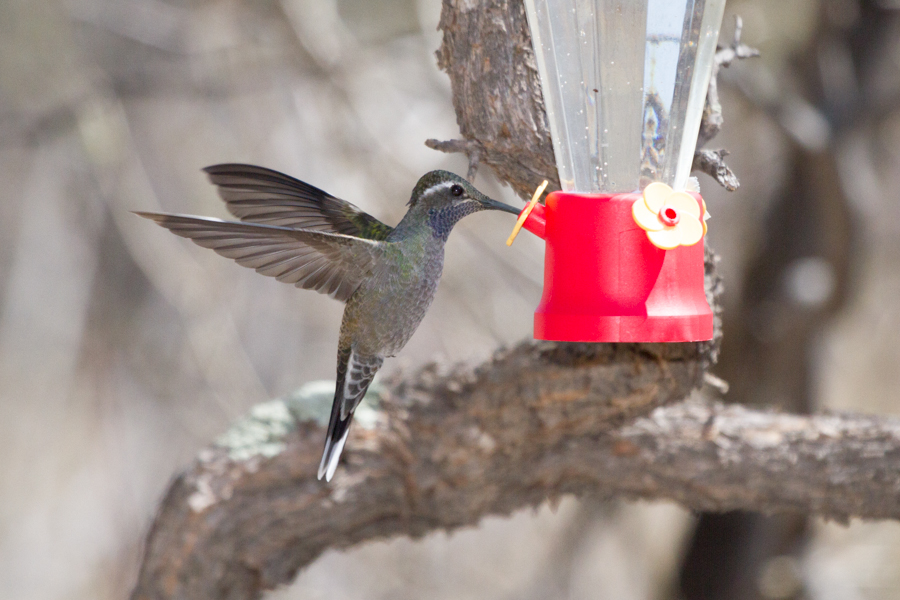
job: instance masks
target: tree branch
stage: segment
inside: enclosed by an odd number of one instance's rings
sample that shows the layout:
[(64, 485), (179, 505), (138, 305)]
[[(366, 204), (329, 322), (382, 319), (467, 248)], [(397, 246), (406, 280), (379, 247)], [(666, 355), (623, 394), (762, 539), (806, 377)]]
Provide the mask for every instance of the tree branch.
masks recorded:
[[(464, 152), (469, 160), (468, 177), (472, 180), (480, 163), (488, 164), (501, 180), (509, 183), (522, 198), (528, 199), (544, 178), (551, 181), (547, 192), (559, 189), (556, 166), (530, 34), (522, 0), (481, 0), (476, 9), (455, 0), (444, 0), (440, 28), (444, 35), (442, 46), (437, 53), (438, 65), (447, 72), (452, 84), (454, 105), (463, 139), (446, 141), (426, 140), (428, 147), (448, 153)], [(701, 149), (720, 131), (723, 121), (722, 110), (718, 97), (717, 79), (720, 68), (729, 66), (734, 60), (758, 56), (758, 51), (741, 43), (742, 21), (737, 16), (732, 44), (717, 51), (693, 164), (694, 170), (706, 173), (731, 192), (739, 187), (738, 178), (724, 162), (725, 151)]]
[(434, 139), (427, 139), (424, 144), (432, 149), (447, 153), (464, 153), (467, 157), (469, 161), (466, 179), (474, 183), (483, 150), (480, 144), (474, 140), (455, 140), (442, 141)]
[(467, 152), (472, 170), (471, 142), (475, 142), (479, 152), (474, 161), (489, 165), (500, 180), (509, 183), (520, 197), (528, 199), (544, 179), (550, 179), (548, 192), (560, 189), (533, 49), (522, 0), (479, 0), (475, 2), (444, 0), (439, 28), (443, 33), (443, 42), (436, 54), (439, 67), (446, 71), (451, 81), (453, 103), (463, 139), (428, 145), (436, 149)]
[(259, 598), (262, 591), (287, 582), (325, 550), (396, 535), (414, 536), (474, 524), (488, 514), (505, 514), (565, 494), (674, 500), (695, 510), (802, 511), (842, 520), (851, 515), (869, 518), (900, 518), (900, 420), (853, 416), (798, 417), (693, 401), (664, 406), (687, 395), (702, 380), (702, 353), (695, 344), (621, 345), (523, 343), (475, 369), (456, 369), (443, 375), (435, 364), (388, 382), (368, 429), (356, 426), (348, 443), (345, 462), (331, 485), (315, 480), (324, 428), (312, 421), (293, 422), (308, 406), (293, 400), (265, 404), (222, 445), (212, 447), (171, 485), (152, 530), (134, 598)]
[(759, 51), (746, 45), (741, 42), (742, 30), (742, 18), (736, 15), (733, 37), (731, 44), (727, 46), (718, 48), (715, 57), (697, 144), (698, 148), (702, 147), (718, 134), (724, 122), (718, 91), (718, 77), (720, 69), (729, 67), (735, 60), (759, 57)]
[(738, 178), (730, 168), (724, 161), (724, 157), (728, 155), (727, 150), (722, 149), (718, 150), (700, 149), (696, 149), (693, 159), (692, 170), (705, 173), (714, 179), (728, 191), (734, 191), (738, 189), (740, 185)]
[(735, 24), (732, 42), (729, 46), (719, 48), (716, 53), (705, 105), (692, 166), (692, 170), (706, 173), (729, 191), (735, 191), (740, 185), (736, 176), (723, 160), (728, 153), (726, 150), (710, 150), (702, 148), (719, 133), (724, 121), (718, 93), (718, 76), (721, 68), (727, 68), (735, 60), (759, 56), (759, 51), (746, 45), (741, 42), (742, 28), (742, 19), (735, 15)]

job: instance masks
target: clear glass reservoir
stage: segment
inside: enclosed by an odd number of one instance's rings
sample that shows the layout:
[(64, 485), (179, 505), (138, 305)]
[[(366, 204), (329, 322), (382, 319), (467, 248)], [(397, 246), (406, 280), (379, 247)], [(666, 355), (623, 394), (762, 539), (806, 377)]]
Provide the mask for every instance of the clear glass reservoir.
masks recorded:
[(525, 0), (562, 189), (577, 192), (629, 192), (641, 189), (653, 181), (660, 181), (682, 191), (690, 171), (726, 0)]

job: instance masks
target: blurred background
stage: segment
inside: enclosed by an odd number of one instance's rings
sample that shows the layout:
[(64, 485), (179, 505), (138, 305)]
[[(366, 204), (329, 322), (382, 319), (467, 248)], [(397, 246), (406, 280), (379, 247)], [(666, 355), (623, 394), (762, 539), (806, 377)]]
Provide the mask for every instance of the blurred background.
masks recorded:
[[(290, 393), (308, 381), (333, 378), (341, 304), (258, 275), (130, 214), (133, 209), (227, 216), (200, 169), (213, 163), (243, 161), (278, 169), (343, 197), (392, 225), (400, 218), (417, 177), (436, 167), (465, 173), (466, 160), (428, 150), (422, 142), (458, 136), (448, 77), (435, 67), (439, 0), (1, 0), (0, 11), (0, 599), (124, 599), (136, 574), (142, 540), (169, 479), (255, 403)], [(900, 382), (900, 63), (900, 4), (894, 0), (745, 0), (729, 2), (729, 13), (744, 17), (744, 41), (762, 50), (762, 58), (735, 65), (720, 77), (726, 127), (711, 147), (725, 147), (743, 186), (732, 195), (700, 176), (711, 213), (710, 244), (720, 255), (727, 288), (725, 342), (717, 373), (732, 385), (725, 399), (801, 412), (829, 409), (897, 414)], [(747, 514), (694, 515), (672, 504), (598, 502), (566, 498), (557, 505), (486, 521), (476, 529), (368, 544), (346, 553), (328, 553), (270, 600), (361, 598), (884, 599), (900, 597), (900, 523), (855, 523), (845, 526), (797, 517), (765, 518)], [(522, 235), (511, 250), (503, 245), (512, 223), (498, 212), (464, 219), (449, 241), (446, 269), (434, 306), (410, 344), (384, 371), (408, 370), (429, 360), (479, 362), (498, 347), (528, 337), (541, 286), (542, 244)], [(519, 202), (484, 169), (476, 182), (484, 192), (517, 206)], [(734, 20), (727, 14), (721, 40), (730, 40)]]

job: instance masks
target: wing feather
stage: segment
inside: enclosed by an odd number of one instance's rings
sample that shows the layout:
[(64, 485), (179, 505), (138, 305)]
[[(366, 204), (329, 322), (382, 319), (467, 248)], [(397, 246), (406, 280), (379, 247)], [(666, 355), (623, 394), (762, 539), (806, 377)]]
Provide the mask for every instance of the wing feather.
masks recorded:
[(353, 204), (337, 198), (318, 188), (279, 172), (257, 166), (240, 164), (222, 164), (208, 167), (204, 169), (231, 213), (240, 220), (246, 222), (329, 232), (375, 240), (385, 240), (393, 229), (364, 212)]
[(345, 302), (366, 277), (370, 276), (386, 243), (317, 230), (298, 229), (254, 223), (230, 222), (216, 219), (184, 215), (139, 212), (135, 214), (152, 220), (176, 234), (214, 251), (260, 273), (297, 286), (329, 295)]

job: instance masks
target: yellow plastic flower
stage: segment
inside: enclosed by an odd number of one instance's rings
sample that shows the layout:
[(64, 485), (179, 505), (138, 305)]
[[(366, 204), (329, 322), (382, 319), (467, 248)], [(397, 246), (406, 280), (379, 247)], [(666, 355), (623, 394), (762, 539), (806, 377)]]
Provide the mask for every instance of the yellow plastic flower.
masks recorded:
[(655, 181), (646, 187), (641, 198), (635, 201), (632, 208), (633, 217), (636, 223), (647, 232), (647, 236), (651, 243), (662, 249), (674, 249), (680, 245), (691, 246), (700, 241), (707, 232), (705, 220), (709, 218), (704, 201), (702, 208), (694, 197), (685, 192), (675, 192), (668, 185)]

